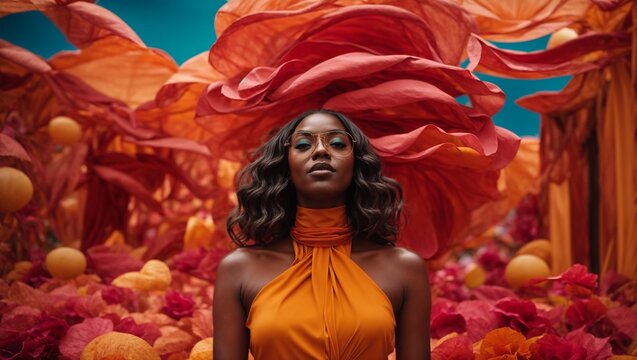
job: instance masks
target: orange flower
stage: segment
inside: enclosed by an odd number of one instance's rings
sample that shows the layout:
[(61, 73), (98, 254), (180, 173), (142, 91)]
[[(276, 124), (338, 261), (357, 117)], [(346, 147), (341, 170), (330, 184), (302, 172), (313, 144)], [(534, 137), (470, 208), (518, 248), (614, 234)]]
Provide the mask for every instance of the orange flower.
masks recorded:
[(482, 341), (480, 347), (476, 360), (501, 359), (509, 359), (514, 360), (522, 358), (529, 359), (531, 355), (529, 346), (537, 340), (537, 338), (526, 339), (524, 335), (508, 327), (494, 329), (488, 333)]

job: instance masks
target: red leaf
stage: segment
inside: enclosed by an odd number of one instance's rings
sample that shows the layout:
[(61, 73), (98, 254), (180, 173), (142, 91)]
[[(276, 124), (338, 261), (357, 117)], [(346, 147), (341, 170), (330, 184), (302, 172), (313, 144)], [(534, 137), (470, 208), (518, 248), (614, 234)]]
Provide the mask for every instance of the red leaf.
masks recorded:
[(637, 312), (633, 309), (623, 306), (618, 307), (609, 309), (606, 315), (609, 320), (619, 333), (625, 335), (629, 338), (634, 339), (637, 335)]
[(113, 324), (111, 320), (100, 318), (90, 318), (84, 320), (82, 323), (71, 326), (60, 343), (60, 352), (65, 356), (71, 360), (79, 360), (81, 353), (88, 343), (98, 336), (113, 330)]
[(431, 352), (431, 360), (445, 360), (449, 359), (460, 360), (474, 360), (475, 358), (473, 351), (473, 345), (469, 338), (462, 336), (455, 336), (446, 340), (440, 344)]
[(477, 341), (483, 338), (489, 332), (497, 328), (498, 326), (498, 319), (496, 315), (493, 311), (493, 305), (483, 300), (475, 300), (471, 301), (464, 301), (459, 303), (456, 310), (465, 318), (467, 333), (471, 341)]
[(453, 332), (460, 333), (465, 332), (466, 328), (466, 321), (459, 313), (455, 312), (449, 312), (443, 311), (438, 314), (434, 317), (432, 317), (431, 324), (430, 332), (432, 338), (441, 338), (448, 334)]
[(582, 329), (578, 329), (567, 334), (565, 338), (567, 341), (575, 346), (579, 347), (585, 351), (586, 356), (580, 359), (590, 360), (607, 359), (613, 355), (611, 346), (608, 338), (601, 339), (596, 337), (591, 334), (586, 332)]
[(5, 156), (12, 157), (25, 162), (31, 162), (31, 159), (22, 145), (12, 138), (4, 134), (0, 133), (0, 157)]
[(607, 307), (594, 297), (589, 299), (575, 301), (567, 310), (566, 313), (567, 324), (572, 328), (579, 328), (583, 326), (589, 326), (597, 321), (607, 313)]

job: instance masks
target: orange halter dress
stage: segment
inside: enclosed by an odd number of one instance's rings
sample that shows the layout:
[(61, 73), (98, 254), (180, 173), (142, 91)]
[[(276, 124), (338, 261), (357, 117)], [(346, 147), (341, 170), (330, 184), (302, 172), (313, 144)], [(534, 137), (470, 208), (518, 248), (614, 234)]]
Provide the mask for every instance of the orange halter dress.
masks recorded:
[(391, 302), (385, 294), (369, 276), (350, 258), (351, 246), (351, 231), (346, 222), (345, 206), (328, 209), (316, 209), (298, 208), (295, 225), (291, 233), (296, 258), (289, 268), (263, 287), (253, 301), (245, 324), (250, 330), (250, 351), (256, 360), (293, 359), (368, 360), (381, 359), (386, 360), (394, 347), (395, 320)]

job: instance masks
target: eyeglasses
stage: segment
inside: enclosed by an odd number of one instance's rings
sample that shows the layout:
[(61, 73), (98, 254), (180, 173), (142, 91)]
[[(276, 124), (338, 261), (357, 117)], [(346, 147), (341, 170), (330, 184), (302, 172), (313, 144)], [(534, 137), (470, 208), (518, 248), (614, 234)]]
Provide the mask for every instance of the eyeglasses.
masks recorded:
[(353, 144), (357, 142), (352, 136), (352, 135), (342, 130), (332, 130), (327, 132), (315, 133), (307, 131), (298, 131), (292, 134), (289, 140), (284, 143), (284, 146), (288, 147), (297, 152), (312, 155), (317, 148), (320, 140), (322, 143), (324, 148), (328, 151), (330, 155), (340, 157), (346, 157), (353, 153)]

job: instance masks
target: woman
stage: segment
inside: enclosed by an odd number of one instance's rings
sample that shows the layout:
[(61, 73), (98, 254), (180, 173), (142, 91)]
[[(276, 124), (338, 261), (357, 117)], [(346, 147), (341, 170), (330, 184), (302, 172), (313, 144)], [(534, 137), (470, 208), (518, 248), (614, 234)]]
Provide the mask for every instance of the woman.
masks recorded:
[(256, 359), (386, 359), (395, 347), (397, 359), (428, 359), (430, 297), (425, 263), (418, 255), (394, 245), (403, 195), (398, 183), (382, 175), (380, 161), (363, 133), (349, 120), (338, 112), (320, 109), (306, 112), (289, 122), (258, 150), (256, 160), (247, 166), (239, 176), (238, 205), (228, 219), (228, 233), (240, 247), (222, 260), (218, 267), (214, 298), (214, 360), (247, 359), (249, 349)]

